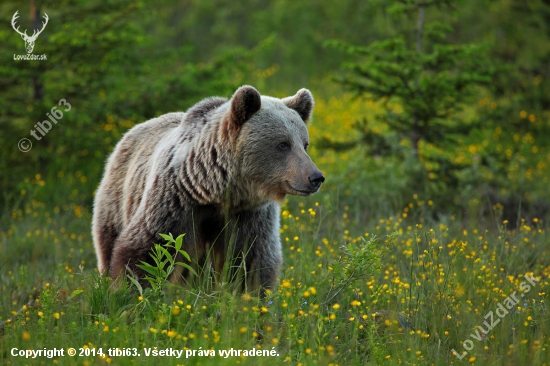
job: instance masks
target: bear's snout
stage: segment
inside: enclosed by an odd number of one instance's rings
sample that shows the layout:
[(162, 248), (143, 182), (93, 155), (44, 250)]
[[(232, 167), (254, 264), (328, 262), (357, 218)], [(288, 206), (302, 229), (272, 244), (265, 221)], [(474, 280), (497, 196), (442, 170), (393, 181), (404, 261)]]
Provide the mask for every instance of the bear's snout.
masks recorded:
[(325, 178), (323, 174), (319, 171), (317, 171), (308, 178), (310, 184), (313, 190), (317, 191), (325, 180)]

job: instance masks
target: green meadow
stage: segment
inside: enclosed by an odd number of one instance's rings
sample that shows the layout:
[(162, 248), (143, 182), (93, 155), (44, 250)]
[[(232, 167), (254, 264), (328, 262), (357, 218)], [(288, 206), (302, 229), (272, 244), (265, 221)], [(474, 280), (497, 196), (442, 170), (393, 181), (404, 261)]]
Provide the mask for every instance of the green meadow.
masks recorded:
[[(550, 365), (550, 238), (548, 234), (550, 159), (550, 76), (548, 69), (550, 6), (541, 1), (304, 1), (244, 2), (162, 1), (153, 8), (144, 2), (118, 0), (85, 2), (7, 1), (0, 6), (6, 20), (19, 9), (21, 30), (49, 15), (49, 22), (36, 41), (34, 54), (47, 54), (48, 61), (15, 61), (12, 55), (26, 53), (22, 39), (6, 21), (0, 27), (0, 55), (7, 60), (0, 70), (0, 187), (0, 365), (451, 365)], [(159, 269), (152, 288), (144, 289), (129, 280), (116, 283), (99, 274), (91, 235), (92, 203), (108, 155), (126, 130), (150, 118), (189, 107), (206, 96), (229, 96), (242, 84), (255, 85), (262, 95), (287, 96), (306, 86), (317, 101), (310, 126), (310, 156), (327, 178), (318, 193), (307, 198), (288, 196), (281, 208), (281, 238), (284, 262), (278, 284), (261, 298), (257, 292), (239, 291), (227, 275), (207, 265), (185, 286), (172, 285)], [(38, 141), (29, 131), (55, 107), (64, 114)], [(22, 137), (32, 141), (32, 150), (25, 152), (17, 145)], [(335, 39), (347, 42), (345, 46), (325, 42)], [(159, 234), (157, 244), (168, 244)], [(479, 48), (460, 48), (471, 43)]]

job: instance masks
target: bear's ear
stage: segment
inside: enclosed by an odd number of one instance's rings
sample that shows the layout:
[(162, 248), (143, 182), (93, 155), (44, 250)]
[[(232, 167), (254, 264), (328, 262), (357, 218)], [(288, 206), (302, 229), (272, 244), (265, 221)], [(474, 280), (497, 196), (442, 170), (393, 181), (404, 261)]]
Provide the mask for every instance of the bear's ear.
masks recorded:
[(259, 92), (252, 86), (245, 85), (240, 87), (234, 94), (231, 100), (231, 121), (238, 127), (242, 126), (249, 118), (261, 108), (261, 97)]
[(282, 99), (282, 102), (288, 107), (298, 112), (303, 121), (307, 124), (308, 120), (310, 119), (312, 110), (314, 105), (314, 101), (313, 97), (311, 93), (308, 89), (302, 88), (293, 96)]

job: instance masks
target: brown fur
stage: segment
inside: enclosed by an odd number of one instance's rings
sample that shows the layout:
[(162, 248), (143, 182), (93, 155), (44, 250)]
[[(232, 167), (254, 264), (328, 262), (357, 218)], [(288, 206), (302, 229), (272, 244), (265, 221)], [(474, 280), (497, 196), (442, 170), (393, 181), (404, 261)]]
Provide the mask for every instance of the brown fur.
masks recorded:
[(218, 270), (226, 258), (243, 263), (247, 271), (247, 288), (271, 287), (275, 284), (282, 261), (281, 245), (279, 235), (279, 207), (286, 194), (308, 195), (317, 192), (324, 178), (305, 151), (309, 140), (306, 127), (313, 105), (313, 99), (309, 91), (302, 89), (294, 96), (282, 99), (261, 96), (254, 87), (244, 86), (236, 91), (231, 100), (216, 97), (203, 100), (184, 113), (170, 113), (138, 125), (129, 131), (118, 144), (108, 161), (104, 177), (97, 192), (94, 206), (93, 233), (100, 271), (114, 277), (120, 277), (128, 268), (142, 280), (144, 273), (135, 265), (150, 260), (149, 252), (154, 242), (161, 242), (158, 233), (186, 234), (183, 247), (197, 264), (204, 260), (211, 249), (211, 258), (218, 258), (216, 265)]

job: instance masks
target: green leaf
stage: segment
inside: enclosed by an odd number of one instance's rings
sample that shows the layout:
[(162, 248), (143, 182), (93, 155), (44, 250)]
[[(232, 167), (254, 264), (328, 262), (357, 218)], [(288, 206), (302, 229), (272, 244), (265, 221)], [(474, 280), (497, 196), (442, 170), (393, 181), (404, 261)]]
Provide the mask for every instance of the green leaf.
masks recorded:
[(184, 235), (186, 234), (182, 234), (178, 236), (175, 242), (175, 248), (178, 253), (182, 247)]
[(158, 250), (161, 255), (158, 256), (160, 257), (159, 259), (165, 258), (172, 259), (172, 255), (168, 252), (168, 250), (161, 246), (158, 246), (157, 250)]
[(191, 259), (188, 253), (184, 250), (179, 250), (178, 252), (182, 255), (190, 262), (191, 262)]
[(159, 234), (160, 236), (168, 242), (170, 243), (175, 241), (174, 240), (174, 239), (171, 233), (168, 235), (160, 233)]
[(75, 290), (71, 293), (70, 298), (73, 298), (78, 295), (84, 292), (84, 290), (80, 289), (76, 289), (78, 290)]
[(143, 296), (143, 289), (141, 285), (133, 276), (129, 275), (127, 275), (127, 277), (131, 282), (137, 288), (140, 295)]
[(159, 276), (160, 272), (159, 274), (160, 271), (158, 267), (151, 266), (151, 265), (145, 262), (141, 262), (145, 264), (137, 264), (136, 266), (141, 269), (150, 274), (154, 276)]
[(192, 273), (197, 276), (198, 275), (193, 268), (192, 268), (187, 264), (180, 262), (176, 262), (175, 265), (179, 265), (187, 269)]

